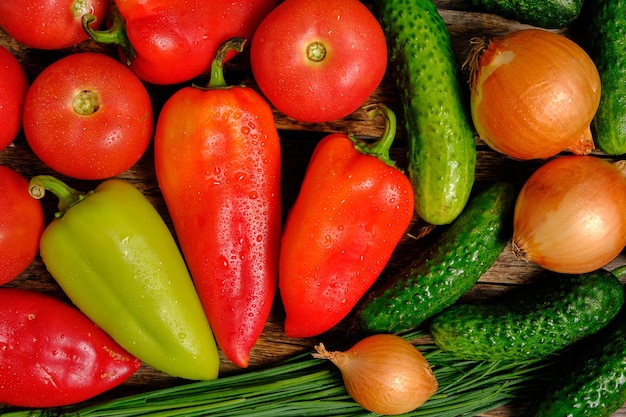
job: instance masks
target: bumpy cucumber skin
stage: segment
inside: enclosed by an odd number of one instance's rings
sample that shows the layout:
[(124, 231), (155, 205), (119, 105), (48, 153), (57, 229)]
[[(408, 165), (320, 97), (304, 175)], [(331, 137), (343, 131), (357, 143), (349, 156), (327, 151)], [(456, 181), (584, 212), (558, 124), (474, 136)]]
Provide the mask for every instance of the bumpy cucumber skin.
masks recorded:
[(597, 334), (588, 338), (580, 345), (575, 346), (576, 354), (573, 358), (571, 367), (564, 370), (560, 378), (549, 387), (546, 396), (540, 401), (535, 417), (553, 417), (557, 416), (578, 417), (609, 417), (626, 402), (626, 308), (622, 308), (620, 314), (606, 327)]
[(517, 20), (521, 22), (548, 29), (557, 28), (561, 28), (571, 23), (580, 15), (583, 4), (583, 0), (471, 0), (474, 5), (480, 6), (489, 12)]
[(626, 0), (595, 0), (589, 2), (589, 8), (590, 26), (586, 32), (590, 34), (589, 54), (598, 68), (602, 86), (599, 106), (592, 123), (595, 145), (607, 155), (621, 155), (626, 153)]
[(447, 27), (438, 12), (432, 0), (375, 0), (374, 12), (379, 18), (387, 39), (391, 69), (395, 78), (403, 109), (403, 120), (407, 138), (407, 173), (414, 187), (416, 213), (426, 222), (437, 225), (449, 224), (457, 217), (466, 205), (473, 185), (476, 162), (475, 134), (460, 82), (460, 72)]
[(544, 281), (509, 295), (497, 303), (485, 304), (461, 304), (453, 305), (434, 317), (430, 325), (430, 331), (434, 341), (443, 350), (448, 351), (463, 359), (478, 360), (511, 360), (542, 359), (602, 329), (617, 315), (624, 302), (624, 292), (618, 279), (608, 271), (599, 270), (592, 273), (577, 275), (550, 275), (541, 277)]
[(511, 237), (510, 219), (516, 194), (512, 185), (508, 183), (496, 183), (484, 190), (473, 198), (461, 214), (433, 243), (430, 247), (403, 272), (389, 280), (386, 285), (372, 292), (357, 311), (357, 323), (364, 331), (393, 333), (415, 328), (434, 315), (452, 304), (472, 287), (476, 282), (495, 262), (506, 246)]

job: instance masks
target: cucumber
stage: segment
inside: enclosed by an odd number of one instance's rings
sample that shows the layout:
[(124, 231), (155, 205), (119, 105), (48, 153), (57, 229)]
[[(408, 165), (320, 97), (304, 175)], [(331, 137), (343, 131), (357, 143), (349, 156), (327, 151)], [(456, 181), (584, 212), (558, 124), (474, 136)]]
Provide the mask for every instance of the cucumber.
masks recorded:
[(476, 147), (474, 130), (467, 106), (466, 94), (460, 83), (460, 68), (452, 47), (450, 35), (432, 0), (375, 0), (373, 11), (380, 21), (387, 40), (391, 71), (394, 76), (403, 111), (403, 124), (406, 135), (407, 163), (406, 171), (414, 187), (416, 212), (425, 222), (437, 225), (449, 224), (458, 216), (467, 203), (474, 181), (476, 161)]
[(581, 339), (597, 332), (608, 324), (611, 319), (617, 315), (624, 302), (624, 292), (619, 281), (612, 273), (605, 270), (600, 270), (582, 275), (563, 275), (551, 274), (539, 277), (539, 283), (508, 294), (496, 302), (485, 304), (455, 304), (434, 317), (430, 324), (430, 333), (435, 343), (442, 349), (464, 359), (477, 360), (512, 360), (541, 359), (553, 354)]
[(592, 122), (595, 143), (598, 148), (608, 155), (621, 155), (626, 153), (626, 28), (626, 0), (594, 0), (589, 3), (589, 9), (586, 14), (590, 20), (586, 31), (589, 35), (588, 51), (599, 72), (602, 86), (599, 106)]
[(626, 307), (622, 307), (621, 312), (603, 329), (595, 335), (589, 337), (581, 343), (574, 346), (567, 355), (573, 357), (569, 362), (570, 366), (559, 373), (559, 377), (549, 386), (545, 395), (540, 401), (536, 410), (535, 417), (550, 417), (559, 416), (582, 417), (608, 417), (620, 408), (626, 401)]
[(485, 11), (517, 20), (521, 22), (544, 28), (553, 29), (565, 27), (572, 22), (580, 15), (583, 4), (583, 0), (471, 0), (474, 5), (482, 7)]
[(502, 182), (491, 185), (473, 198), (459, 217), (441, 233), (429, 248), (425, 251), (401, 273), (387, 280), (383, 286), (373, 290), (356, 311), (356, 319), (360, 328), (370, 332), (398, 332), (415, 328), (427, 319), (454, 303), (457, 299), (471, 288), (476, 282), (495, 262), (497, 258), (503, 251), (511, 237), (511, 227), (510, 222), (515, 196), (514, 188), (510, 183)]

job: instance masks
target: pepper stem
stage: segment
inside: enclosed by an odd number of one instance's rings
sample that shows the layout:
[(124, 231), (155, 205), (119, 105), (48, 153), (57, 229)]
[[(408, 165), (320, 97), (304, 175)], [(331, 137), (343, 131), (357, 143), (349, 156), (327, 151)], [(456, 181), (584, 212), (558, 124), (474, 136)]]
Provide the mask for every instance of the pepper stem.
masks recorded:
[(233, 50), (237, 52), (242, 52), (246, 41), (246, 39), (242, 37), (234, 37), (221, 44), (216, 53), (216, 58), (212, 61), (210, 81), (207, 88), (211, 89), (224, 88), (228, 87), (224, 77), (223, 66), (227, 53)]
[(390, 166), (396, 168), (396, 163), (389, 157), (389, 151), (392, 145), (396, 135), (396, 117), (394, 112), (384, 104), (380, 103), (372, 106), (368, 113), (369, 120), (373, 120), (377, 116), (382, 116), (385, 120), (385, 128), (381, 137), (376, 141), (372, 143), (368, 143), (357, 139), (350, 135), (349, 136), (353, 142), (356, 149), (363, 154), (373, 156)]
[(51, 192), (59, 199), (58, 208), (58, 212), (54, 214), (57, 218), (62, 217), (65, 212), (73, 205), (83, 200), (83, 199), (92, 192), (82, 193), (74, 189), (63, 182), (52, 176), (46, 175), (40, 175), (32, 178), (29, 183), (29, 194), (36, 199), (42, 199), (47, 191)]
[(95, 30), (91, 28), (91, 24), (97, 20), (97, 17), (91, 14), (86, 14), (82, 16), (81, 22), (84, 30), (90, 38), (99, 43), (104, 44), (114, 44), (121, 48), (128, 64), (136, 57), (136, 52), (127, 36), (125, 28), (125, 23), (113, 1), (110, 10), (110, 15), (112, 23), (108, 30)]

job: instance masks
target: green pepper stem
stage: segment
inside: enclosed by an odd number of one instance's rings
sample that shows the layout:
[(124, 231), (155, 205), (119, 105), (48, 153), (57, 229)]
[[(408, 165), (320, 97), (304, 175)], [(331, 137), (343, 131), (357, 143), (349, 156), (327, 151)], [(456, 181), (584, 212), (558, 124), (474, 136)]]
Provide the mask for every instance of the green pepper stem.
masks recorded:
[(125, 28), (125, 23), (122, 17), (114, 3), (111, 4), (110, 13), (112, 23), (108, 30), (95, 30), (91, 28), (91, 24), (97, 20), (97, 17), (91, 14), (86, 14), (82, 16), (81, 22), (84, 30), (90, 38), (99, 43), (104, 44), (114, 44), (121, 48), (127, 61), (128, 66), (136, 56), (136, 52), (127, 36)]
[(242, 52), (246, 41), (246, 39), (242, 37), (234, 37), (221, 44), (217, 51), (215, 59), (212, 61), (210, 81), (207, 88), (211, 89), (224, 88), (228, 87), (224, 77), (223, 66), (227, 53), (233, 50), (237, 52)]
[(388, 107), (381, 103), (372, 106), (368, 113), (369, 120), (373, 120), (377, 116), (382, 116), (385, 120), (385, 128), (383, 134), (377, 141), (370, 143), (354, 138), (351, 134), (349, 137), (354, 143), (355, 148), (360, 152), (364, 154), (373, 156), (390, 166), (396, 168), (396, 163), (390, 158), (389, 151), (392, 145), (396, 135), (396, 127), (397, 125), (395, 113)]
[(61, 217), (70, 207), (84, 199), (89, 193), (82, 193), (74, 189), (63, 182), (52, 176), (46, 175), (40, 175), (32, 178), (29, 183), (29, 194), (36, 199), (40, 199), (44, 197), (46, 190), (51, 192), (59, 199), (58, 208), (58, 212), (54, 214), (57, 217)]

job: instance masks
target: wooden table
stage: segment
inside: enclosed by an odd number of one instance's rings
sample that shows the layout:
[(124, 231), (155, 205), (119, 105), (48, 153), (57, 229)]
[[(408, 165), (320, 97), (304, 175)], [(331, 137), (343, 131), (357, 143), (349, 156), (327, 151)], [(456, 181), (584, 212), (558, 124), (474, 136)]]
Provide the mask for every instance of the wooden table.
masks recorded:
[[(368, 121), (364, 111), (359, 110), (347, 118), (330, 123), (308, 124), (298, 123), (275, 111), (275, 120), (280, 131), (283, 154), (283, 197), (284, 213), (290, 207), (297, 194), (309, 156), (320, 137), (330, 132), (345, 132), (367, 137), (377, 137), (382, 131), (382, 120)], [(477, 11), (467, 0), (437, 0), (436, 4), (449, 29), (460, 63), (465, 57), (469, 39), (475, 36), (497, 35), (528, 27), (517, 22)], [(252, 352), (249, 369), (270, 363), (274, 363), (300, 352), (311, 351), (313, 345), (321, 340), (330, 343), (338, 338), (345, 338), (351, 317), (346, 318), (340, 325), (321, 336), (309, 339), (289, 339), (281, 332), (284, 314), (278, 297), (263, 334)], [(517, 285), (527, 283), (540, 270), (537, 266), (516, 259), (508, 246), (495, 264), (464, 298), (488, 298)], [(496, 153), (478, 141), (478, 157), (476, 189), (501, 179), (520, 186), (541, 162), (516, 162)], [(0, 43), (14, 53), (22, 63), (31, 82), (46, 65), (67, 54), (89, 50), (115, 55), (115, 48), (101, 46), (89, 41), (73, 48), (59, 51), (42, 51), (25, 48), (0, 30)], [(133, 168), (118, 176), (136, 184), (155, 205), (171, 228), (171, 224), (155, 178), (151, 147)], [(0, 152), (0, 163), (13, 168), (28, 178), (38, 174), (54, 174), (35, 157), (29, 149), (24, 137), (20, 135), (10, 147)], [(63, 297), (62, 293), (45, 269), (40, 259), (36, 259), (22, 275), (6, 286), (24, 287)], [(123, 387), (128, 392), (157, 388), (180, 382), (144, 365)], [(385, 279), (404, 265), (419, 249), (416, 240), (407, 236), (401, 243), (380, 279)], [(247, 63), (248, 55), (244, 52), (226, 65), (226, 78), (230, 83), (242, 82), (255, 88)], [(384, 102), (401, 114), (392, 80), (387, 76), (367, 103)], [(149, 87), (156, 115), (164, 101), (181, 86)], [(483, 416), (523, 416), (523, 411), (508, 405), (492, 411)], [(403, 133), (400, 129), (392, 156), (401, 166), (404, 162)], [(220, 374), (225, 375), (238, 370), (222, 356)], [(95, 183), (63, 178), (71, 185), (81, 189), (93, 187)], [(53, 199), (44, 199), (43, 204), (49, 221), (55, 209)], [(626, 253), (622, 254), (607, 267), (612, 268), (626, 263)], [(576, 40), (576, 32), (572, 26), (558, 31)], [(415, 220), (409, 232), (415, 235), (423, 224)], [(626, 416), (625, 408), (617, 412), (614, 416)]]

